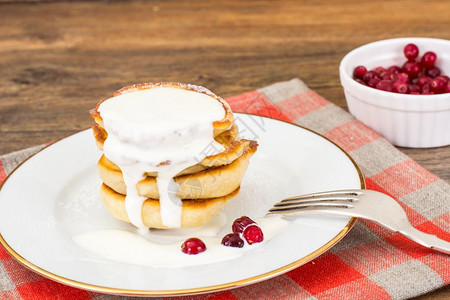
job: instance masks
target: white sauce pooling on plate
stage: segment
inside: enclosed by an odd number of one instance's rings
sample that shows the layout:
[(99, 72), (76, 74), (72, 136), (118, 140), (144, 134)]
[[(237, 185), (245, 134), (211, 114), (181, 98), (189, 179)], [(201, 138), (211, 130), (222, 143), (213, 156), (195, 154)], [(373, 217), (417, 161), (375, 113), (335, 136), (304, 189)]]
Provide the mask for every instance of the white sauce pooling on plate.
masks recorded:
[(181, 227), (182, 201), (175, 195), (178, 187), (173, 178), (178, 173), (188, 167), (196, 164), (207, 156), (205, 148), (223, 149), (222, 145), (215, 142), (213, 134), (213, 122), (223, 119), (226, 114), (222, 103), (208, 95), (180, 88), (166, 87), (152, 87), (154, 88), (125, 93), (107, 100), (102, 103), (98, 109), (103, 120), (108, 136), (104, 144), (103, 150), (106, 157), (121, 168), (127, 189), (127, 193), (125, 201), (126, 210), (131, 223), (140, 228), (147, 228), (142, 221), (142, 206), (146, 198), (138, 194), (136, 186), (139, 181), (145, 178), (145, 172), (157, 172), (157, 184), (160, 196), (160, 212), (163, 225), (174, 228)]
[[(209, 264), (233, 259), (241, 256), (247, 252), (259, 248), (276, 236), (283, 232), (288, 227), (289, 222), (280, 216), (272, 216), (255, 220), (262, 230), (264, 235), (264, 242), (251, 245), (246, 244), (243, 248), (238, 248), (228, 247), (221, 245), (221, 236), (208, 234), (198, 236), (205, 243), (207, 248), (205, 252), (195, 255), (184, 254), (181, 250), (181, 245), (184, 240), (192, 236), (191, 232), (187, 231), (183, 235), (178, 229), (172, 230), (165, 230), (165, 232), (174, 231), (178, 233), (172, 236), (170, 234), (165, 236), (166, 240), (158, 240), (153, 238), (151, 232), (147, 235), (139, 234), (124, 230), (110, 229), (93, 231), (77, 235), (73, 237), (74, 242), (83, 248), (103, 258), (118, 262), (154, 267), (173, 268), (178, 268), (196, 265)], [(204, 233), (218, 231), (222, 229), (223, 223), (220, 219), (215, 221), (213, 220), (197, 229), (199, 234)]]

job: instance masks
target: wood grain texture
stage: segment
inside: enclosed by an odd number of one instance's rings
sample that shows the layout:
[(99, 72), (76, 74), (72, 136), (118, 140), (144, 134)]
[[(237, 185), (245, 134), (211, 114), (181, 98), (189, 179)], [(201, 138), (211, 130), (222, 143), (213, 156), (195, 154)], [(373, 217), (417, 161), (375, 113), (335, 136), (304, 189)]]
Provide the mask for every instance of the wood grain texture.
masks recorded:
[[(91, 122), (88, 112), (101, 98), (107, 97), (115, 90), (133, 83), (153, 81), (176, 81), (193, 83), (205, 86), (224, 97), (255, 89), (274, 82), (299, 77), (311, 88), (337, 105), (346, 108), (345, 100), (338, 76), (338, 66), (341, 59), (349, 50), (368, 42), (388, 38), (410, 36), (434, 37), (450, 39), (450, 1), (249, 1), (184, 1), (90, 2), (34, 2), (17, 3), (1, 0), (0, 8), (0, 154), (55, 140), (89, 127)], [(450, 183), (450, 146), (431, 149), (400, 149), (438, 176)], [(444, 289), (419, 299), (450, 299), (450, 289)]]

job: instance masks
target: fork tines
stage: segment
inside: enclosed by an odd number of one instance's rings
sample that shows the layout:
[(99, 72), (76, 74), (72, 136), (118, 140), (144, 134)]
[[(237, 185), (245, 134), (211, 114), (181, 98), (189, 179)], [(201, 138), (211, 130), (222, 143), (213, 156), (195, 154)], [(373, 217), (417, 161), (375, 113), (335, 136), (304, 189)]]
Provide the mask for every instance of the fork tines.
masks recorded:
[(356, 192), (341, 192), (326, 192), (315, 194), (311, 194), (293, 197), (285, 199), (280, 202), (275, 204), (274, 207), (269, 210), (269, 213), (283, 213), (301, 211), (309, 210), (332, 209), (338, 209), (353, 208), (352, 203), (358, 201), (357, 197), (360, 193)]

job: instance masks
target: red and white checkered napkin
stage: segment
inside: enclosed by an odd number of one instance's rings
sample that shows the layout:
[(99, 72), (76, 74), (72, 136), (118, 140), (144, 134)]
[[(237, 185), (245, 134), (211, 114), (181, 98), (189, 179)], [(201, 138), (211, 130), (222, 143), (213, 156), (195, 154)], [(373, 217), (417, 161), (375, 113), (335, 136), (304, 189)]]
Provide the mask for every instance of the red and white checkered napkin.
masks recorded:
[[(420, 246), (399, 235), (386, 230), (376, 224), (359, 220), (348, 235), (332, 249), (316, 259), (281, 276), (252, 285), (224, 292), (188, 297), (194, 299), (281, 299), (285, 298), (306, 299), (405, 299), (429, 292), (450, 283), (450, 256), (438, 253)], [(450, 186), (426, 170), (396, 149), (378, 134), (341, 109), (321, 97), (296, 78), (290, 81), (277, 83), (264, 88), (227, 99), (235, 112), (252, 113), (297, 123), (320, 133), (337, 143), (355, 159), (366, 177), (367, 188), (384, 192), (396, 198), (406, 211), (410, 220), (416, 228), (450, 241)], [(108, 299), (117, 297), (83, 291), (53, 282), (29, 271), (16, 262), (0, 246), (0, 299)], [(0, 182), (14, 166), (38, 148), (34, 148), (0, 157)]]

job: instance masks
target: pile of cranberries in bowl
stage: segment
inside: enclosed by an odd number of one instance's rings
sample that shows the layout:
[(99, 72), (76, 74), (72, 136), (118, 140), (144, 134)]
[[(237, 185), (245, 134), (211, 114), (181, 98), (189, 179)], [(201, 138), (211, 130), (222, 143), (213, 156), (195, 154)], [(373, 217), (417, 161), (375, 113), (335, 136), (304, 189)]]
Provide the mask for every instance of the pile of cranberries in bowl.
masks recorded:
[(441, 71), (435, 64), (438, 58), (435, 52), (429, 51), (419, 57), (419, 49), (415, 44), (411, 43), (405, 46), (403, 50), (406, 60), (402, 66), (393, 65), (388, 67), (379, 66), (371, 70), (367, 70), (365, 66), (360, 65), (353, 69), (353, 78), (359, 83), (374, 88), (385, 91), (403, 94), (420, 95), (426, 95), (450, 93), (450, 81), (448, 76), (441, 73)]

